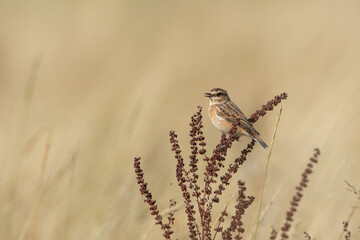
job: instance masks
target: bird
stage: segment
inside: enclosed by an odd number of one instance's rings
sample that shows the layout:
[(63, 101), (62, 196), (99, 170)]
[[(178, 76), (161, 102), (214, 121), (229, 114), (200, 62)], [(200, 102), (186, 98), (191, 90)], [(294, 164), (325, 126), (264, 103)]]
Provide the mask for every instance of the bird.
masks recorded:
[(237, 118), (241, 120), (237, 127), (237, 130), (234, 137), (237, 138), (244, 135), (251, 138), (257, 142), (264, 148), (268, 148), (268, 145), (261, 139), (260, 134), (253, 126), (236, 104), (231, 100), (226, 90), (219, 88), (213, 88), (209, 92), (205, 93), (205, 97), (208, 97), (210, 101), (208, 109), (208, 113), (212, 123), (217, 129), (223, 133), (228, 134)]

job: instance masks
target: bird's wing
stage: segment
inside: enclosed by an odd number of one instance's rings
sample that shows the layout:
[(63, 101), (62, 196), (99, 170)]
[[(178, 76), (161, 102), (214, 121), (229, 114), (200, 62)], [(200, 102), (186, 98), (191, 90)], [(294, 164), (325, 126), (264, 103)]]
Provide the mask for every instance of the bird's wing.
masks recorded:
[(217, 105), (216, 109), (217, 111), (217, 115), (222, 118), (226, 119), (226, 120), (231, 122), (235, 122), (237, 118), (240, 119), (240, 127), (244, 128), (244, 129), (257, 134), (260, 135), (248, 120), (243, 113), (233, 102), (229, 101), (225, 102), (225, 103)]

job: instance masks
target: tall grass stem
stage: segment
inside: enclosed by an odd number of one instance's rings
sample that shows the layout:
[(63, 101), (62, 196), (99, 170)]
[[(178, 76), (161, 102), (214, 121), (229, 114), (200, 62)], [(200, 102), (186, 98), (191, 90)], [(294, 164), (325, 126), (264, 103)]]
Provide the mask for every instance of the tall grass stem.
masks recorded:
[(269, 164), (275, 138), (277, 132), (278, 126), (280, 119), (282, 111), (282, 106), (280, 106), (280, 110), (278, 116), (277, 115), (277, 120), (273, 135), (270, 147), (268, 153), (267, 160), (264, 177), (261, 194), (260, 200), (260, 204), (258, 212), (257, 220), (256, 225), (254, 237), (254, 240), (256, 240), (258, 227), (262, 206), (264, 191), (265, 188), (268, 171)]

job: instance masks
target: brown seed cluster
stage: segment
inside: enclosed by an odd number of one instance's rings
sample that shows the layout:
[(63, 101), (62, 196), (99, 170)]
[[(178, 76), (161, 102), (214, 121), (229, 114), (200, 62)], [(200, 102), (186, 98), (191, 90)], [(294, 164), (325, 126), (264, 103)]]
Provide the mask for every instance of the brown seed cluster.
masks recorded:
[(147, 185), (146, 181), (145, 183), (143, 170), (141, 168), (141, 164), (140, 162), (141, 158), (135, 158), (134, 160), (134, 164), (135, 172), (137, 176), (137, 183), (139, 184), (140, 188), (140, 193), (145, 196), (145, 198), (144, 202), (146, 202), (149, 206), (150, 211), (153, 216), (155, 217), (156, 223), (156, 224), (160, 225), (164, 232), (163, 237), (164, 235), (165, 239), (170, 239), (171, 234), (173, 234), (173, 231), (171, 230), (171, 226), (174, 222), (173, 215), (171, 217), (168, 224), (164, 224), (162, 220), (163, 218), (159, 213), (159, 211), (155, 200), (152, 199), (152, 195), (150, 191), (148, 190)]
[[(205, 176), (205, 188), (203, 191), (204, 194), (203, 203), (207, 203), (204, 211), (201, 211), (202, 215), (204, 218), (204, 237), (208, 236), (211, 237), (210, 233), (211, 231), (210, 227), (211, 219), (211, 210), (214, 203), (219, 203), (219, 197), (225, 189), (225, 185), (229, 185), (229, 182), (233, 174), (237, 172), (239, 165), (243, 163), (246, 159), (247, 154), (251, 151), (256, 141), (253, 141), (248, 145), (246, 149), (242, 150), (242, 155), (238, 158), (235, 159), (234, 163), (229, 165), (227, 172), (222, 176), (218, 179), (218, 172), (221, 167), (225, 167), (223, 163), (227, 154), (228, 149), (230, 149), (233, 143), (236, 139), (234, 136), (237, 130), (237, 126), (241, 119), (237, 119), (232, 128), (229, 132), (228, 137), (224, 134), (222, 134), (220, 142), (214, 150), (212, 157), (208, 160), (209, 162), (206, 169)], [(213, 193), (211, 185), (215, 184), (220, 181), (217, 189)]]
[(196, 223), (195, 215), (196, 211), (194, 210), (194, 206), (191, 199), (191, 196), (188, 189), (187, 184), (190, 180), (189, 179), (189, 174), (185, 169), (184, 161), (180, 153), (181, 153), (180, 147), (178, 144), (177, 136), (174, 131), (170, 131), (170, 141), (172, 144), (172, 149), (175, 153), (175, 157), (177, 160), (176, 173), (176, 177), (184, 199), (185, 207), (185, 211), (187, 215), (188, 219), (188, 223), (187, 223), (189, 230), (190, 234), (189, 235), (190, 239), (197, 239), (196, 237), (199, 233), (198, 227)]
[(225, 189), (225, 186), (230, 184), (230, 181), (234, 173), (235, 174), (238, 170), (239, 166), (243, 164), (246, 160), (247, 154), (250, 153), (256, 143), (253, 139), (247, 146), (246, 148), (242, 150), (241, 155), (240, 157), (236, 158), (233, 164), (229, 164), (229, 166), (227, 170), (224, 175), (220, 177), (220, 183), (217, 188), (214, 192), (215, 194), (212, 200), (209, 204), (209, 209), (211, 209), (213, 203), (217, 203), (219, 200), (218, 196), (222, 194), (222, 193)]
[(294, 214), (296, 213), (297, 209), (302, 198), (304, 189), (307, 187), (309, 180), (309, 176), (313, 171), (314, 164), (318, 163), (318, 158), (320, 155), (320, 151), (317, 147), (313, 150), (315, 151), (313, 157), (310, 158), (310, 162), (307, 165), (307, 167), (302, 174), (302, 179), (298, 186), (295, 187), (297, 191), (290, 202), (291, 206), (289, 210), (286, 214), (286, 219), (284, 224), (282, 228), (281, 227), (282, 232), (281, 237), (282, 240), (290, 238), (289, 237), (288, 232), (290, 228), (293, 221)]
[(270, 238), (268, 239), (272, 240), (275, 240), (277, 237), (278, 232), (272, 227), (272, 230), (270, 234)]
[(287, 99), (288, 94), (284, 92), (279, 95), (277, 95), (265, 105), (262, 105), (262, 109), (258, 110), (253, 114), (251, 116), (248, 120), (250, 121), (248, 122), (254, 123), (257, 121), (260, 116), (262, 116), (261, 117), (265, 115), (267, 111), (272, 111), (274, 107), (275, 106), (276, 106), (283, 100)]
[[(254, 196), (246, 196), (245, 193), (246, 189), (245, 184), (246, 183), (242, 181), (238, 181), (238, 195), (235, 214), (232, 218), (230, 225), (225, 231), (222, 231), (222, 235), (223, 239), (228, 240), (234, 239), (238, 240), (243, 239), (241, 235), (246, 231), (243, 227), (243, 223), (241, 219), (244, 214), (246, 209), (252, 204), (255, 198)], [(236, 234), (234, 238), (233, 239), (232, 233)]]
[[(167, 225), (169, 226), (174, 225), (175, 218), (174, 216), (175, 212), (177, 211), (172, 209), (176, 206), (176, 201), (174, 199), (170, 199), (170, 207), (169, 205), (170, 211), (168, 217), (167, 216), (168, 221)], [(173, 233), (171, 230), (171, 234)], [(170, 235), (169, 236), (170, 238)]]

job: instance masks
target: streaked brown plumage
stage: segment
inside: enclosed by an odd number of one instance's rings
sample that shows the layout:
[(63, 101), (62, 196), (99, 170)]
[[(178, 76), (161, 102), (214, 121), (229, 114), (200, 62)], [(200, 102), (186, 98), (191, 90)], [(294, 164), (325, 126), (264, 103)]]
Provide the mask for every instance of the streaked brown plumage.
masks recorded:
[(219, 130), (224, 133), (228, 133), (230, 130), (234, 122), (237, 118), (240, 119), (240, 123), (237, 129), (236, 137), (241, 137), (239, 136), (245, 135), (250, 137), (259, 143), (262, 147), (267, 148), (267, 144), (260, 138), (260, 135), (248, 120), (240, 109), (231, 100), (228, 95), (227, 91), (220, 88), (214, 88), (208, 93), (204, 95), (210, 99), (209, 107), (208, 110), (209, 116), (214, 126)]

